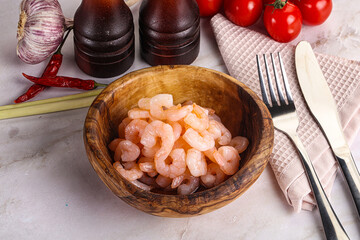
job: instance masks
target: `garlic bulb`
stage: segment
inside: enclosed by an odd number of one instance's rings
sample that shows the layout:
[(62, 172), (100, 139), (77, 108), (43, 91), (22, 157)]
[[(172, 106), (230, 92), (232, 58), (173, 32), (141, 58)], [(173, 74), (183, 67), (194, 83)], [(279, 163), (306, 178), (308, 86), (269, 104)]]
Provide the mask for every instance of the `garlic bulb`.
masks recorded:
[(56, 0), (22, 0), (20, 7), (21, 11), (18, 26), (17, 37), (18, 41), (17, 48), (17, 54), (20, 59), (27, 63), (34, 64), (41, 62), (54, 53), (62, 41), (64, 32), (67, 28), (66, 21), (58, 1)]

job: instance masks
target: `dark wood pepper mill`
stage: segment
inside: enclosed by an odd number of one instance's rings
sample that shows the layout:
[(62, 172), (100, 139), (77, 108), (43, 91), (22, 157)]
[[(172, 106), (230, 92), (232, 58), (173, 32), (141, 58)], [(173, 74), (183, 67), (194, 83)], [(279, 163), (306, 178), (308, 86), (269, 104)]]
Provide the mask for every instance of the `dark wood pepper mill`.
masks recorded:
[(191, 64), (198, 56), (200, 44), (200, 22), (199, 9), (196, 0), (143, 0), (140, 7), (139, 18), (139, 30), (141, 53), (142, 58), (151, 65), (164, 65)]
[(74, 36), (75, 58), (77, 64), (82, 71), (89, 75), (96, 77), (111, 77), (119, 75), (127, 70), (133, 64), (134, 58), (134, 26), (132, 13), (129, 8), (123, 0), (82, 0), (81, 4), (77, 10), (74, 17)]

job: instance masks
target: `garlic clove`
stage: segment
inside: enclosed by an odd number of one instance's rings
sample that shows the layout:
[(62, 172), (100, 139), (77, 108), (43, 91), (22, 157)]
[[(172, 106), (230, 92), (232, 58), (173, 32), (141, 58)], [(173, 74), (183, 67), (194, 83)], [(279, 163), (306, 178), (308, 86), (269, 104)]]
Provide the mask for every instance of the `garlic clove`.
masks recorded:
[(21, 11), (18, 26), (17, 36), (18, 42), (16, 51), (19, 58), (25, 62), (31, 64), (36, 64), (42, 62), (56, 51), (62, 40), (64, 32), (67, 28), (65, 18), (58, 0), (22, 0), (20, 7)]

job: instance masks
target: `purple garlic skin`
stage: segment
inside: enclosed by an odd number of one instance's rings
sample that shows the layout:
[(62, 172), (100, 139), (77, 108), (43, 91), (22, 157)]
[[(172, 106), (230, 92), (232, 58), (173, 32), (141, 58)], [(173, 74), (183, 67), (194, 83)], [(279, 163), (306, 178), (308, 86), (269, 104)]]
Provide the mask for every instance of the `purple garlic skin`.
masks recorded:
[(66, 29), (64, 16), (60, 5), (57, 0), (22, 0), (20, 7), (21, 12), (18, 27), (17, 36), (18, 42), (16, 51), (19, 58), (25, 62), (31, 64), (36, 64), (43, 61), (55, 52), (62, 41), (64, 32)]

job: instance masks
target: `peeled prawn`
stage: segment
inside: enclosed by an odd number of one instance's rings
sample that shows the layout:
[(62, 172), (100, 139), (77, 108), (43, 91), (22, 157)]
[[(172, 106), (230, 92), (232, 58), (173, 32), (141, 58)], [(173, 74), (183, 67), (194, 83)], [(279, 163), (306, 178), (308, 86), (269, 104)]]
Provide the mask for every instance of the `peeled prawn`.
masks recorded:
[(175, 177), (179, 176), (185, 172), (186, 168), (186, 161), (185, 159), (186, 155), (184, 149), (179, 148), (171, 151), (168, 158), (163, 160), (159, 159), (154, 159), (155, 164), (155, 168), (158, 173), (166, 177), (174, 178)]
[(224, 161), (223, 157), (218, 151), (216, 148), (217, 147), (214, 147), (206, 151), (204, 151), (205, 156), (209, 158), (211, 161), (216, 163), (218, 162), (222, 162)]
[(146, 119), (150, 118), (150, 114), (148, 110), (141, 109), (137, 108), (134, 108), (128, 111), (128, 117), (131, 119)]
[(126, 179), (129, 181), (133, 181), (138, 179), (142, 177), (143, 173), (138, 167), (138, 166), (136, 163), (132, 168), (128, 170), (124, 169), (124, 168), (120, 162), (118, 161), (116, 161), (113, 165), (116, 170)]
[(138, 103), (138, 107), (142, 109), (150, 110), (150, 102), (151, 98), (143, 98), (139, 99)]
[(149, 174), (153, 176), (153, 175), (157, 175), (157, 170), (156, 172), (155, 165), (153, 159), (145, 157), (141, 157), (138, 161), (139, 166), (140, 170)]
[(230, 132), (222, 123), (215, 120), (210, 120), (209, 123), (209, 127), (207, 130), (214, 138), (220, 145), (227, 145), (230, 143), (232, 136)]
[(236, 136), (230, 141), (229, 145), (234, 147), (238, 152), (239, 154), (245, 151), (249, 144), (249, 140), (245, 137), (240, 136)]
[(112, 140), (108, 146), (111, 151), (115, 152), (116, 149), (119, 143), (123, 140), (125, 139), (116, 138), (115, 140), (114, 138), (113, 142)]
[(151, 186), (155, 185), (155, 178), (151, 177), (146, 174), (143, 174), (143, 176), (137, 180), (149, 186)]
[(132, 180), (134, 181), (130, 181), (130, 182), (141, 189), (146, 191), (150, 191), (153, 187), (146, 184), (138, 180)]
[(186, 151), (192, 147), (181, 137), (179, 139), (175, 141), (173, 148), (175, 149), (178, 148), (182, 148)]
[(204, 175), (200, 177), (201, 181), (205, 187), (210, 188), (215, 186), (219, 184), (224, 181), (226, 176), (224, 172), (220, 169), (219, 165), (215, 163), (210, 163), (207, 167), (207, 173)]
[(125, 139), (131, 141), (136, 144), (140, 142), (141, 137), (145, 129), (148, 124), (146, 121), (139, 119), (134, 119), (126, 126), (125, 131)]
[(207, 165), (205, 157), (205, 155), (200, 151), (196, 149), (192, 148), (188, 150), (186, 156), (186, 164), (190, 172), (193, 176), (198, 177), (206, 174), (207, 172)]
[(135, 167), (136, 163), (136, 161), (131, 161), (129, 162), (123, 162), (122, 165), (123, 166), (125, 170), (129, 170)]
[(221, 135), (221, 130), (219, 126), (215, 120), (210, 120), (209, 122), (209, 126), (207, 130), (215, 140), (221, 137), (222, 133)]
[(137, 145), (132, 142), (128, 140), (124, 140), (120, 142), (116, 148), (114, 156), (114, 160), (116, 161), (120, 161), (121, 160), (124, 162), (134, 161), (135, 160), (139, 157), (140, 153), (140, 149)]
[(214, 113), (215, 114), (209, 114), (208, 118), (210, 119), (208, 120), (214, 120), (221, 123), (222, 122), (219, 116)]
[(201, 132), (207, 129), (209, 125), (209, 121), (207, 113), (207, 110), (206, 110), (195, 104), (193, 104), (193, 111), (187, 115), (184, 119), (184, 122), (191, 127), (196, 130), (200, 132)]
[(166, 119), (166, 115), (163, 109), (163, 107), (169, 108), (173, 106), (173, 98), (171, 94), (158, 94), (150, 99), (150, 114), (154, 117), (158, 119), (162, 120)]
[(193, 106), (191, 105), (181, 106), (179, 103), (178, 105), (170, 107), (169, 109), (165, 110), (166, 118), (167, 120), (175, 122), (180, 120), (187, 116), (193, 109)]
[(213, 137), (206, 131), (204, 131), (199, 134), (198, 132), (191, 128), (190, 128), (186, 130), (186, 131), (182, 136), (185, 141), (192, 147), (197, 149), (201, 151), (205, 151), (210, 149), (214, 147), (215, 146), (215, 142)]
[(182, 195), (186, 195), (190, 194), (194, 192), (198, 189), (200, 180), (199, 179), (198, 177), (195, 177), (190, 174), (189, 171), (186, 171), (183, 175), (183, 179), (182, 183), (178, 186), (177, 191), (178, 194)]
[(171, 184), (172, 180), (170, 178), (160, 175), (159, 174), (155, 181), (160, 187), (165, 188), (167, 187)]
[(157, 139), (160, 138), (161, 142), (161, 146), (159, 150), (155, 153), (154, 160), (156, 165), (157, 160), (158, 162), (165, 161), (166, 157), (167, 158), (171, 151), (173, 147), (175, 141), (174, 140), (174, 135), (172, 127), (168, 124), (165, 123), (161, 121), (156, 120), (147, 125), (147, 126), (144, 131), (140, 141), (140, 143), (144, 145), (144, 147), (151, 148), (155, 146), (157, 142)]
[(174, 133), (174, 139), (175, 141), (178, 140), (181, 135), (182, 131), (182, 126), (177, 122), (169, 122), (169, 123), (173, 129)]
[(173, 189), (178, 187), (182, 182), (184, 179), (184, 175), (181, 175), (172, 179), (171, 188), (173, 188)]
[(141, 151), (143, 156), (150, 158), (154, 158), (155, 155), (157, 151), (161, 148), (161, 144), (160, 143), (156, 143), (156, 145), (152, 147), (148, 147), (144, 146)]
[(221, 159), (217, 159), (217, 162), (223, 172), (228, 175), (232, 175), (236, 173), (238, 171), (239, 167), (240, 156), (235, 148), (230, 146), (223, 146), (219, 148), (218, 151), (223, 158)]
[(127, 117), (128, 118), (123, 119), (121, 123), (119, 124), (118, 129), (118, 134), (119, 138), (125, 138), (125, 129), (128, 124), (133, 120), (131, 119)]

